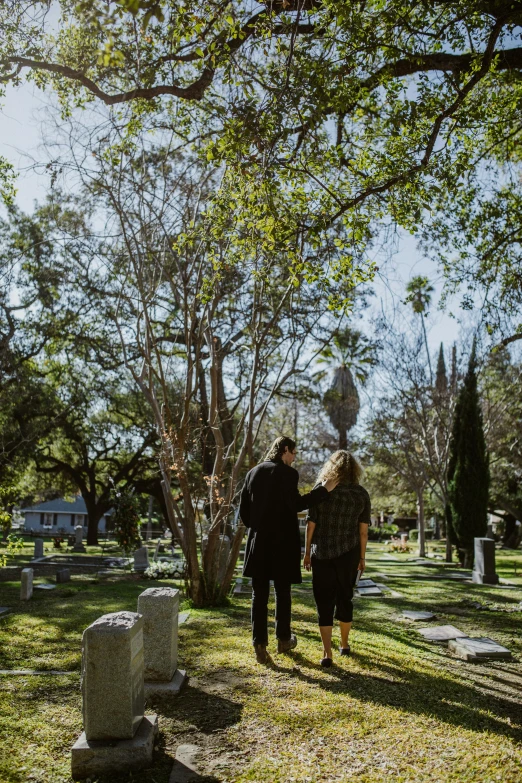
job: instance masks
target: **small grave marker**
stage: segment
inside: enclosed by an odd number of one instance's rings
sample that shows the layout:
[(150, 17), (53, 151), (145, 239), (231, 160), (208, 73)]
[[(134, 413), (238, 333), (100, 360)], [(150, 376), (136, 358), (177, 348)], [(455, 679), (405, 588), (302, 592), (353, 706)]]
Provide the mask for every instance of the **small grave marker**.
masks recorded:
[(39, 559), (44, 557), (44, 543), (43, 539), (36, 539), (34, 543), (34, 550), (33, 559)]
[(96, 778), (103, 775), (139, 769), (151, 765), (154, 739), (158, 731), (157, 715), (144, 715), (144, 689), (143, 618), (137, 613), (122, 611), (102, 616), (84, 631), (82, 642), (82, 687), (84, 731), (72, 748), (72, 775), (74, 779)]
[(45, 590), (52, 590), (56, 589), (56, 584), (41, 583), (43, 584), (38, 584), (34, 585), (34, 589)]
[(133, 553), (134, 563), (134, 572), (143, 572), (149, 568), (149, 561), (148, 550), (145, 546), (138, 549)]
[(1, 617), (8, 614), (10, 611), (10, 607), (0, 606), (0, 617)]
[(413, 621), (418, 621), (435, 619), (436, 615), (434, 613), (426, 611), (418, 611), (404, 610), (402, 613), (404, 617)]
[(474, 538), (474, 567), (472, 575), (472, 579), (474, 583), (495, 585), (499, 583), (499, 578), (495, 570), (495, 541), (489, 538)]
[(73, 547), (73, 552), (86, 552), (86, 549), (83, 543), (83, 526), (78, 524), (75, 528), (75, 543)]
[(378, 586), (374, 586), (367, 587), (357, 588), (359, 595), (364, 596), (382, 596), (383, 592)]
[(33, 593), (33, 578), (34, 572), (32, 568), (24, 568), (21, 572), (21, 583), (20, 600), (31, 600)]
[(449, 625), (439, 626), (428, 628), (423, 628), (419, 629), (419, 633), (424, 636), (425, 639), (429, 641), (447, 641), (458, 638), (466, 638), (468, 635), (453, 626)]
[(69, 582), (71, 577), (70, 570), (71, 569), (66, 568), (64, 569), (58, 570), (56, 574), (56, 582), (59, 584), (67, 582)]
[(146, 589), (138, 598), (138, 611), (143, 617), (144, 623), (143, 641), (144, 645), (145, 681), (145, 692), (147, 696), (151, 695), (166, 694), (173, 695), (178, 693), (186, 679), (186, 673), (177, 669), (178, 649), (178, 624), (179, 590), (164, 587)]
[(477, 661), (490, 659), (495, 660), (508, 659), (512, 658), (511, 652), (506, 648), (489, 638), (466, 638), (451, 640), (448, 645), (449, 650), (458, 657), (468, 661)]

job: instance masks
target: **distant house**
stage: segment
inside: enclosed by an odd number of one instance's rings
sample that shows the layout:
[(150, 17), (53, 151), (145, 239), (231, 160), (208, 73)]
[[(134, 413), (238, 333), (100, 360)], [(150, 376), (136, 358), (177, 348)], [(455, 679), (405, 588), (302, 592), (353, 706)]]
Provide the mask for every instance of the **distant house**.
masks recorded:
[[(82, 497), (77, 497), (71, 502), (60, 498), (40, 503), (30, 507), (21, 509), (20, 513), (24, 516), (24, 526), (26, 531), (35, 530), (43, 532), (72, 533), (77, 525), (81, 525), (86, 529), (88, 525), (88, 520), (86, 506)], [(98, 528), (99, 532), (106, 532), (106, 519), (104, 515), (100, 520)]]

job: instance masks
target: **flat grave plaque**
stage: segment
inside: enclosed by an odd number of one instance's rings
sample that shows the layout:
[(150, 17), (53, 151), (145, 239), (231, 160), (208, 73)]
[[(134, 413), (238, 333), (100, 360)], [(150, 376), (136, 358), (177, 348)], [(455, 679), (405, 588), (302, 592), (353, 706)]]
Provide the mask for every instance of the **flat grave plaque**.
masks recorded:
[(449, 640), (448, 648), (458, 657), (468, 661), (512, 659), (512, 654), (508, 649), (488, 638), (468, 638)]
[(378, 596), (378, 595), (382, 596), (383, 594), (382, 590), (376, 586), (372, 586), (368, 587), (357, 588), (359, 595), (364, 596)]
[(434, 613), (426, 611), (418, 611), (404, 610), (402, 613), (404, 617), (413, 621), (418, 621), (435, 619), (436, 615)]
[(447, 641), (459, 638), (467, 638), (466, 634), (453, 626), (449, 625), (439, 626), (419, 629), (419, 633), (425, 637), (428, 641)]
[(368, 578), (364, 579), (360, 579), (357, 585), (358, 588), (368, 587), (372, 587), (376, 584), (371, 578)]
[(0, 606), (0, 617), (1, 617), (8, 614), (10, 611), (10, 607)]
[(34, 584), (34, 589), (49, 590), (57, 589), (56, 588), (56, 584), (36, 584), (35, 586)]

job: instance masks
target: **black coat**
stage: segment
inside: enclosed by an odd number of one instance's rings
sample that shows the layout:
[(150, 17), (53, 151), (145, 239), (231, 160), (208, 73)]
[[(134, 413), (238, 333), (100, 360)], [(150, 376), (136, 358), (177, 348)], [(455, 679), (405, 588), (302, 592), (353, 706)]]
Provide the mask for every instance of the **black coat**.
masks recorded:
[(278, 460), (260, 463), (247, 474), (241, 495), (240, 516), (248, 531), (243, 574), (250, 577), (288, 580), (292, 583), (301, 583), (301, 545), (297, 513), (321, 502), (327, 498), (329, 492), (321, 486), (304, 495), (300, 495), (298, 489), (299, 476), (296, 470)]

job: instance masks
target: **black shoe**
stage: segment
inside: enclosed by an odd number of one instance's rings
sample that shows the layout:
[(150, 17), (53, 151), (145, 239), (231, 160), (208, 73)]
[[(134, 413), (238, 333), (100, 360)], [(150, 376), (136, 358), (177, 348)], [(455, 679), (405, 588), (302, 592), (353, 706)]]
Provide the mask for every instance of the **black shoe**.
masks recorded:
[(262, 664), (266, 664), (270, 659), (270, 657), (267, 651), (267, 646), (260, 644), (253, 644), (256, 657), (258, 663)]
[(339, 651), (341, 656), (349, 656), (351, 651), (350, 649), (350, 645), (346, 646), (348, 647), (342, 648), (344, 647), (339, 647)]
[(284, 640), (278, 639), (278, 653), (286, 653), (295, 648), (297, 644), (297, 640), (296, 635), (292, 634), (289, 640)]
[(333, 661), (332, 658), (326, 657), (325, 657), (321, 660), (320, 664), (322, 667), (327, 668), (331, 667), (333, 665)]

